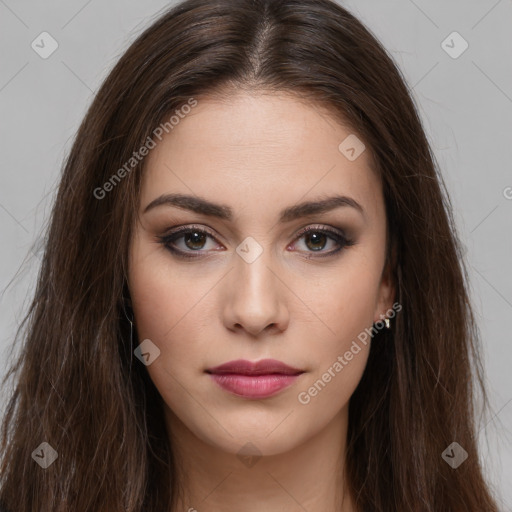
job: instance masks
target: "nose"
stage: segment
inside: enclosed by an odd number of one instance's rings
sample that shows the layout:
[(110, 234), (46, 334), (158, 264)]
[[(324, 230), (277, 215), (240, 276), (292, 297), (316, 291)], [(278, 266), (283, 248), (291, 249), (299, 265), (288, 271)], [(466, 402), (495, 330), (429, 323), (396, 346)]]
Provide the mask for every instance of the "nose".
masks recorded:
[(225, 305), (223, 310), (225, 327), (232, 331), (243, 330), (253, 336), (281, 332), (287, 328), (289, 321), (289, 312), (285, 301), (287, 288), (275, 271), (270, 267), (270, 261), (265, 257), (266, 251), (250, 264), (242, 258), (237, 256), (234, 262), (235, 267), (229, 274), (229, 280), (226, 284), (225, 293)]

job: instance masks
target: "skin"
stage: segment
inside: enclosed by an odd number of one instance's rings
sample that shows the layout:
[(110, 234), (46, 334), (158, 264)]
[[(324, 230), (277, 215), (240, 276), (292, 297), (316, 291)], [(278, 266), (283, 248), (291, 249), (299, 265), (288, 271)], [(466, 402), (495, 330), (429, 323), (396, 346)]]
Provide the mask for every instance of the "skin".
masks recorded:
[[(130, 245), (129, 284), (139, 340), (151, 339), (161, 353), (146, 369), (164, 400), (166, 424), (184, 481), (184, 495), (176, 510), (219, 511), (357, 511), (343, 475), (349, 400), (365, 369), (370, 343), (364, 346), (306, 405), (299, 402), (297, 394), (308, 390), (349, 348), (358, 335), (377, 321), (393, 306), (394, 288), (385, 265), (386, 217), (381, 181), (373, 169), (369, 150), (350, 162), (337, 147), (352, 132), (319, 109), (288, 94), (237, 93), (226, 101), (199, 97), (198, 104), (147, 156), (141, 191), (140, 216)], [(256, 360), (273, 358), (305, 371), (292, 385), (269, 399), (246, 399), (221, 389), (204, 370), (234, 359)], [(165, 204), (143, 212), (154, 199), (166, 193), (191, 194), (232, 208), (233, 220), (223, 220)], [(336, 193), (356, 200), (365, 212), (346, 206), (281, 223), (278, 217), (282, 209), (304, 201), (323, 199)], [(182, 236), (173, 243), (179, 249), (203, 256), (190, 260), (177, 258), (158, 239), (177, 226), (193, 224), (214, 234), (194, 240)], [(302, 227), (340, 229), (353, 243), (332, 256), (320, 257), (338, 248), (337, 242), (320, 234), (297, 237)], [(250, 235), (262, 249), (261, 255), (249, 264), (235, 250)], [(261, 457), (245, 465), (237, 455), (249, 441)]]

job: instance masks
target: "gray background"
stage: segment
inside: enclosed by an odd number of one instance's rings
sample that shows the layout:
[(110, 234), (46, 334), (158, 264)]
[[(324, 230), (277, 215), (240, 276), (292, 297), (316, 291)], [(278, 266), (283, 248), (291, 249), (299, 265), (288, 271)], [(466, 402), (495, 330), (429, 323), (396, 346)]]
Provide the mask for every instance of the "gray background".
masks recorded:
[[(474, 301), (482, 333), (484, 362), (493, 415), (482, 422), (479, 434), (482, 463), (490, 481), (503, 500), (502, 510), (512, 510), (512, 345), (508, 321), (512, 315), (511, 241), (512, 211), (512, 0), (451, 1), (401, 0), (352, 0), (341, 3), (362, 20), (391, 53), (411, 86), (429, 138), (450, 192), (461, 237), (466, 246)], [(0, 232), (0, 376), (5, 372), (6, 359), (15, 330), (34, 288), (39, 262), (39, 234), (49, 214), (63, 159), (69, 149), (76, 130), (96, 90), (118, 58), (139, 33), (172, 2), (161, 0), (140, 1), (50, 0), (43, 2), (16, 0), (0, 0), (0, 89), (1, 143)], [(30, 45), (42, 31), (48, 31), (58, 43), (58, 48), (48, 59), (42, 59)], [(441, 44), (454, 30), (470, 45), (458, 58), (451, 58)], [(0, 405), (5, 401), (6, 390), (1, 390)], [(460, 48), (460, 41), (448, 44)]]

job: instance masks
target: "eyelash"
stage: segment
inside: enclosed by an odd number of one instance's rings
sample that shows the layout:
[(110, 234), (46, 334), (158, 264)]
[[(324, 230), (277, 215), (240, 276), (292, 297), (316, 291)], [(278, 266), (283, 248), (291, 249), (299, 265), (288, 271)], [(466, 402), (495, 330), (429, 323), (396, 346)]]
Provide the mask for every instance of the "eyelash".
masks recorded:
[[(173, 254), (180, 258), (189, 259), (197, 258), (203, 256), (203, 251), (183, 251), (172, 246), (172, 243), (181, 238), (184, 234), (191, 233), (198, 233), (207, 235), (215, 240), (215, 236), (209, 231), (194, 225), (190, 225), (180, 227), (166, 235), (157, 237), (160, 243)], [(354, 245), (354, 242), (338, 232), (330, 228), (319, 228), (315, 226), (308, 226), (300, 231), (294, 241), (298, 240), (310, 232), (326, 234), (329, 238), (337, 243), (339, 248), (328, 252), (307, 257), (307, 259), (328, 257), (337, 254), (345, 248)], [(316, 251), (310, 251), (312, 254)]]

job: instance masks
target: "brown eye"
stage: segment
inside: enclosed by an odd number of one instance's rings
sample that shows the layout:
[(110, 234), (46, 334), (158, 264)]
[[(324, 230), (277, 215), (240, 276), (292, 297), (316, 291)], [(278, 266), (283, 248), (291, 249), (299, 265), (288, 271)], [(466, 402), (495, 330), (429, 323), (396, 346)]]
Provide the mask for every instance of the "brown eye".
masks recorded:
[[(347, 239), (343, 232), (329, 228), (323, 227), (309, 226), (301, 231), (296, 239), (296, 244), (302, 239), (304, 240), (303, 244), (305, 248), (302, 252), (309, 253), (308, 258), (333, 256), (348, 246), (354, 245), (353, 241)], [(324, 250), (330, 243), (335, 248), (331, 250)], [(313, 255), (312, 253), (318, 253), (317, 255)]]
[(308, 233), (305, 237), (307, 247), (314, 251), (320, 250), (324, 248), (328, 240), (327, 234), (320, 232), (311, 232), (313, 233)]
[(181, 227), (162, 237), (157, 237), (162, 245), (172, 253), (178, 257), (187, 258), (194, 258), (203, 256), (203, 253), (209, 251), (206, 247), (209, 239), (216, 241), (214, 236), (210, 232), (191, 226)]
[(194, 230), (187, 233), (183, 236), (185, 245), (190, 249), (195, 250), (203, 249), (207, 238), (206, 233)]

